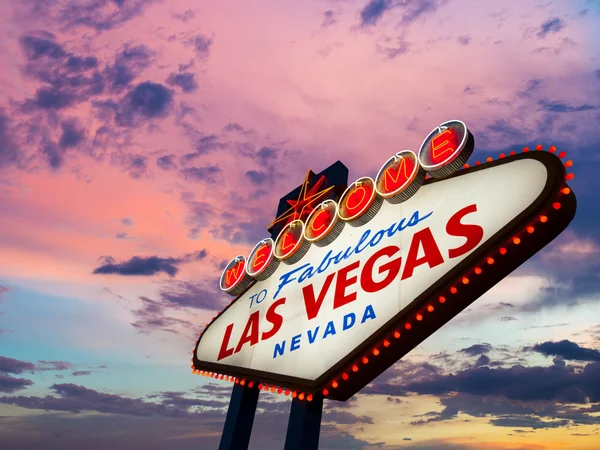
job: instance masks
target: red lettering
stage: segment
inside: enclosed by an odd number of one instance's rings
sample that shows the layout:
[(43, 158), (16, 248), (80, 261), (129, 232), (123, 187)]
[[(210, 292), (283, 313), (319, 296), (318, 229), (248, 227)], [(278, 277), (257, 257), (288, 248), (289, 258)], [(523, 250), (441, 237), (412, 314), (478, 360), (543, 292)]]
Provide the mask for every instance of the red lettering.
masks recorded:
[(269, 255), (270, 249), (270, 247), (266, 244), (265, 244), (259, 248), (256, 253), (254, 259), (253, 264), (253, 268), (256, 272), (258, 266), (259, 268), (263, 266), (267, 259)]
[(409, 169), (409, 162), (408, 158), (401, 158), (400, 163), (396, 171), (396, 175), (394, 178), (393, 172), (391, 168), (385, 170), (384, 177), (384, 185), (386, 192), (390, 193), (396, 190), (404, 184), (408, 180), (414, 169), (414, 165), (411, 164)]
[[(290, 248), (292, 248), (295, 246), (297, 242), (294, 237), (288, 232), (286, 232), (283, 236), (282, 246), (281, 248), (284, 253)], [(288, 241), (289, 238), (289, 243)]]
[[(414, 234), (408, 254), (406, 259), (406, 263), (403, 274), (401, 279), (403, 280), (412, 276), (415, 268), (425, 263), (431, 268), (443, 263), (444, 261), (439, 249), (430, 229), (426, 228)], [(419, 251), (421, 246), (423, 247), (424, 257), (418, 258)]]
[(244, 262), (240, 261), (232, 268), (227, 270), (226, 273), (226, 285), (228, 286), (232, 286), (239, 278), (239, 277), (243, 272), (244, 266)]
[(283, 321), (283, 317), (275, 311), (278, 306), (285, 304), (286, 298), (281, 298), (271, 304), (266, 313), (266, 320), (273, 325), (271, 330), (262, 333), (261, 340), (265, 340), (270, 338), (278, 332), (282, 325)]
[(259, 342), (259, 311), (255, 311), (255, 312), (251, 314), (245, 328), (241, 338), (236, 347), (235, 353), (239, 352), (245, 343), (249, 342), (251, 347), (252, 346)]
[(333, 309), (336, 309), (357, 299), (357, 292), (346, 294), (346, 289), (358, 281), (358, 277), (356, 276), (348, 278), (348, 273), (353, 270), (358, 268), (361, 262), (357, 261), (339, 270), (337, 276), (333, 305)]
[(218, 361), (233, 354), (233, 348), (227, 348), (232, 332), (234, 324), (232, 323), (227, 326), (225, 333), (219, 353), (217, 359)]
[(457, 248), (449, 250), (449, 257), (452, 258), (460, 257), (475, 248), (482, 240), (484, 232), (482, 227), (478, 225), (461, 223), (461, 219), (466, 215), (477, 211), (477, 206), (474, 203), (460, 210), (451, 217), (448, 222), (446, 228), (447, 233), (452, 236), (464, 237), (468, 240), (463, 245)]
[(457, 136), (455, 131), (449, 128), (439, 134), (431, 140), (432, 155), (433, 159), (436, 163), (439, 158), (447, 153), (452, 152), (457, 148)]
[(396, 246), (389, 246), (381, 249), (370, 257), (366, 262), (361, 274), (361, 287), (366, 292), (373, 293), (385, 288), (390, 284), (399, 273), (401, 265), (401, 256), (380, 266), (377, 273), (381, 274), (387, 271), (385, 278), (377, 283), (373, 279), (373, 268), (375, 263), (383, 256), (391, 257), (400, 251), (400, 248)]
[(328, 291), (334, 277), (336, 273), (331, 273), (326, 279), (324, 284), (319, 294), (317, 299), (315, 299), (315, 295), (314, 288), (312, 284), (306, 286), (302, 288), (305, 305), (308, 320), (315, 318), (318, 314), (326, 294)]
[[(367, 190), (362, 186), (357, 186), (348, 196), (346, 202), (346, 207), (348, 211), (352, 211), (359, 208), (363, 205), (363, 201), (367, 198)], [(362, 194), (357, 199), (358, 191)]]
[(325, 208), (316, 213), (311, 223), (311, 227), (317, 236), (319, 235), (319, 231), (324, 230), (330, 222), (330, 213)]

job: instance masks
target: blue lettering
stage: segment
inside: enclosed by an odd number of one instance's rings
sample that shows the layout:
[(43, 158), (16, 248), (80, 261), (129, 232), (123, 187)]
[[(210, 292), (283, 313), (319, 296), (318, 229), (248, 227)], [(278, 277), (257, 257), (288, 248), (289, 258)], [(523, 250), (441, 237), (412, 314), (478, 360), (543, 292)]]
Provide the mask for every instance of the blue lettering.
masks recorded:
[(296, 268), (280, 276), (278, 288), (273, 297), (273, 299), (277, 298), (278, 295), (282, 288), (286, 285), (290, 283), (295, 280), (295, 277), (291, 279), (291, 275), (292, 275), (297, 272), (304, 269), (310, 265), (308, 263), (304, 265)]
[[(257, 296), (256, 303), (259, 304), (263, 302), (267, 295), (267, 291), (268, 290), (264, 289), (257, 294), (256, 294)], [(260, 297), (260, 301), (259, 299)]]
[(363, 250), (367, 248), (368, 244), (366, 245), (361, 249), (360, 246), (365, 242), (366, 242), (368, 237), (370, 233), (370, 230), (366, 230), (363, 234), (359, 240), (359, 241), (355, 248), (355, 253), (358, 254), (362, 252)]
[(254, 299), (257, 295), (258, 294), (253, 294), (255, 295), (250, 296), (250, 304), (249, 308), (252, 308), (254, 300)]
[(376, 317), (375, 313), (373, 309), (372, 305), (368, 305), (365, 309), (361, 322), (361, 324), (365, 322), (366, 320), (371, 319), (375, 319)]
[(275, 358), (278, 356), (282, 356), (285, 350), (285, 345), (286, 341), (285, 340), (280, 344), (276, 344), (274, 349), (273, 358)]
[(324, 340), (328, 335), (335, 335), (336, 333), (336, 332), (333, 321), (330, 321), (327, 325), (323, 337)]
[[(326, 270), (331, 262), (331, 256), (332, 250), (329, 250), (329, 251), (324, 258), (320, 264), (317, 270), (317, 273), (321, 273)], [(325, 263), (328, 263), (324, 266), (322, 265)]]
[(384, 235), (385, 231), (386, 230), (381, 230), (374, 234), (374, 235), (369, 244), (369, 246), (373, 247), (377, 245), (382, 239)]
[(313, 273), (313, 268), (309, 266), (300, 276), (298, 280), (299, 283), (301, 283), (306, 279), (312, 277)]
[(307, 334), (308, 334), (309, 345), (310, 344), (314, 343), (317, 335), (317, 333), (320, 327), (318, 325), (313, 331), (314, 334), (311, 337), (311, 330), (308, 330)]
[(299, 335), (294, 336), (291, 341), (290, 350), (291, 351), (297, 350), (300, 346), (300, 342), (301, 334), (297, 334)]
[[(350, 328), (355, 324), (356, 318), (355, 314), (353, 313), (349, 313), (344, 316), (343, 321), (343, 331), (344, 331)], [(351, 324), (350, 321), (347, 319), (351, 319)]]

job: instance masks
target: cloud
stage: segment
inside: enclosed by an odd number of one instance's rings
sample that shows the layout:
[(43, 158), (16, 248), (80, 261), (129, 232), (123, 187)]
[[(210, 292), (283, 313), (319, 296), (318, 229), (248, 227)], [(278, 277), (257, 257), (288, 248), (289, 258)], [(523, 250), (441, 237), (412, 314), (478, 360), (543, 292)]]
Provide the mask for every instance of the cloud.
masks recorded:
[(169, 417), (186, 417), (192, 414), (185, 408), (146, 401), (140, 398), (130, 398), (118, 395), (104, 393), (78, 385), (67, 383), (65, 384), (55, 384), (50, 387), (57, 396), (35, 397), (20, 396), (16, 397), (0, 397), (0, 403), (9, 404), (30, 409), (41, 409), (49, 411), (66, 411), (76, 414), (89, 411), (137, 416), (150, 416), (155, 415)]
[(538, 103), (541, 107), (542, 110), (550, 112), (567, 113), (584, 111), (595, 110), (597, 109), (594, 105), (585, 104), (577, 106), (572, 106), (564, 102), (556, 101), (540, 100)]
[(83, 376), (92, 374), (94, 372), (87, 370), (84, 370), (80, 371), (76, 371), (72, 372), (71, 376)]
[(532, 350), (543, 354), (547, 356), (558, 356), (566, 360), (589, 361), (589, 362), (600, 361), (600, 351), (581, 347), (577, 344), (568, 340), (563, 340), (559, 342), (544, 342), (533, 346)]
[(273, 173), (271, 172), (258, 171), (254, 170), (250, 170), (245, 173), (245, 175), (252, 183), (256, 185), (271, 184), (273, 183)]
[(177, 168), (177, 166), (175, 160), (175, 154), (170, 154), (159, 157), (156, 161), (156, 163), (159, 168), (163, 170), (169, 170)]
[(101, 265), (92, 271), (95, 274), (114, 274), (128, 276), (146, 276), (155, 275), (159, 273), (165, 273), (172, 277), (178, 273), (179, 269), (177, 266), (182, 263), (190, 262), (195, 260), (199, 261), (203, 259), (207, 256), (206, 250), (201, 250), (195, 253), (186, 255), (180, 258), (151, 256), (147, 257), (135, 256), (128, 260), (118, 263), (110, 256), (100, 258)]
[(72, 368), (72, 364), (66, 361), (49, 361), (39, 360), (38, 363), (37, 370), (42, 371), (61, 371), (68, 370)]
[(471, 40), (472, 42), (472, 38), (470, 35), (466, 34), (467, 35), (462, 35), (457, 38), (457, 40), (460, 44), (465, 46), (470, 44)]
[(198, 87), (195, 77), (194, 73), (190, 72), (184, 72), (182, 73), (172, 73), (167, 80), (167, 84), (175, 85), (181, 88), (183, 92), (187, 93), (195, 91)]
[(47, 2), (43, 0), (24, 0), (18, 3), (21, 15), (25, 19), (37, 18), (45, 24), (56, 25), (66, 32), (78, 28), (87, 28), (92, 29), (99, 33), (114, 29), (142, 14), (147, 6), (156, 0), (69, 0), (58, 2)]
[[(8, 375), (0, 374), (0, 392), (7, 393), (12, 393), (24, 389), (29, 386), (33, 385), (33, 382), (30, 380), (22, 378), (16, 378)], [(0, 397), (0, 403), (2, 398)]]
[(134, 224), (134, 223), (133, 219), (129, 218), (130, 217), (126, 217), (121, 219), (121, 223), (126, 226), (133, 226)]
[(9, 118), (5, 115), (4, 110), (0, 107), (0, 168), (17, 163), (19, 159), (20, 154), (9, 128), (10, 122)]
[(187, 40), (185, 44), (192, 45), (198, 58), (203, 60), (209, 58), (210, 50), (214, 42), (214, 36), (209, 37), (201, 33)]
[(173, 99), (172, 92), (162, 84), (149, 81), (145, 81), (136, 85), (119, 103), (115, 117), (115, 121), (118, 125), (130, 127), (139, 124), (140, 119), (152, 119), (165, 117), (170, 111)]
[(229, 297), (218, 289), (218, 279), (197, 283), (181, 281), (168, 282), (160, 292), (163, 306), (176, 307), (188, 307), (213, 311), (215, 310), (220, 311), (228, 304)]
[(556, 33), (564, 28), (565, 24), (560, 18), (554, 17), (556, 18), (551, 18), (542, 23), (539, 30), (537, 34), (539, 38), (545, 38), (548, 34), (552, 33)]
[(391, 0), (371, 0), (360, 10), (360, 26), (370, 26), (374, 25), (378, 22), (385, 12), (389, 10), (392, 6)]
[(29, 362), (19, 360), (2, 356), (0, 356), (0, 373), (8, 373), (19, 374), (24, 372), (28, 372), (35, 373), (35, 365)]
[(489, 353), (492, 349), (492, 345), (485, 343), (483, 344), (475, 344), (467, 348), (465, 348), (458, 351), (462, 353), (466, 354), (470, 356), (474, 356), (481, 355)]
[(205, 166), (203, 167), (192, 167), (181, 169), (180, 171), (186, 181), (199, 182), (217, 183), (217, 176), (221, 174), (221, 169), (216, 166)]
[(156, 331), (165, 331), (171, 333), (177, 333), (179, 328), (187, 329), (188, 330), (193, 328), (192, 322), (166, 316), (166, 309), (163, 303), (155, 301), (146, 297), (140, 297), (142, 304), (140, 308), (132, 311), (137, 320), (130, 324), (140, 332), (147, 334)]
[(177, 20), (179, 20), (185, 23), (194, 18), (195, 18), (195, 13), (191, 9), (187, 9), (189, 10), (186, 10), (182, 13), (178, 13), (172, 14), (172, 17)]
[(77, 146), (84, 138), (85, 134), (84, 130), (80, 127), (78, 122), (76, 118), (72, 118), (62, 122), (61, 127), (62, 133), (59, 141), (59, 145), (63, 148), (68, 148)]
[(331, 26), (336, 23), (335, 15), (334, 11), (330, 9), (330, 10), (325, 11), (323, 14), (323, 21), (321, 25), (321, 28), (326, 28)]

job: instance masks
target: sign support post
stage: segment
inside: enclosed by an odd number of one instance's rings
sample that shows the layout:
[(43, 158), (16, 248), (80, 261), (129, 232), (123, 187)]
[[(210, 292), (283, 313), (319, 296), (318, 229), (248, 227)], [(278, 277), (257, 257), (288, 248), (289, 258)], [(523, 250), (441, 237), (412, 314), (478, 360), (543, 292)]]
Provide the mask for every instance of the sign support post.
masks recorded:
[(319, 439), (323, 405), (323, 397), (315, 393), (312, 402), (302, 401), (297, 398), (293, 398), (290, 413), (285, 443), (284, 450), (318, 450)]
[(251, 388), (238, 384), (234, 384), (223, 431), (219, 447), (219, 450), (247, 450), (249, 443), (254, 419), (259, 395), (260, 391), (255, 386)]

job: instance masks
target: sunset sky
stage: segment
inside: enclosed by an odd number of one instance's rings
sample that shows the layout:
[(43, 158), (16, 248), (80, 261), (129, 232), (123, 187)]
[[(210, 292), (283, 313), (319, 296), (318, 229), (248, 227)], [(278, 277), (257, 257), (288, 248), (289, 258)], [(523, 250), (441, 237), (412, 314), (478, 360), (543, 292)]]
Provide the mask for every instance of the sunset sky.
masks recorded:
[[(230, 299), (217, 288), (223, 264), (238, 254), (248, 254), (275, 216), (279, 199), (303, 182), (307, 168), (319, 172), (339, 159), (350, 169), (350, 180), (372, 176), (395, 151), (417, 148), (434, 126), (451, 119), (463, 120), (475, 136), (475, 160), (528, 146), (554, 145), (573, 159), (578, 212), (570, 227), (556, 240), (346, 403), (325, 401), (320, 444), (321, 449), (536, 449), (598, 449), (600, 440), (600, 212), (600, 46), (600, 2), (593, 0), (532, 1), (422, 0), (218, 0), (0, 0), (0, 448), (5, 449), (217, 449), (232, 384), (194, 376), (190, 370), (190, 353), (200, 330)], [(282, 449), (291, 401), (286, 397), (261, 392), (250, 449)]]

